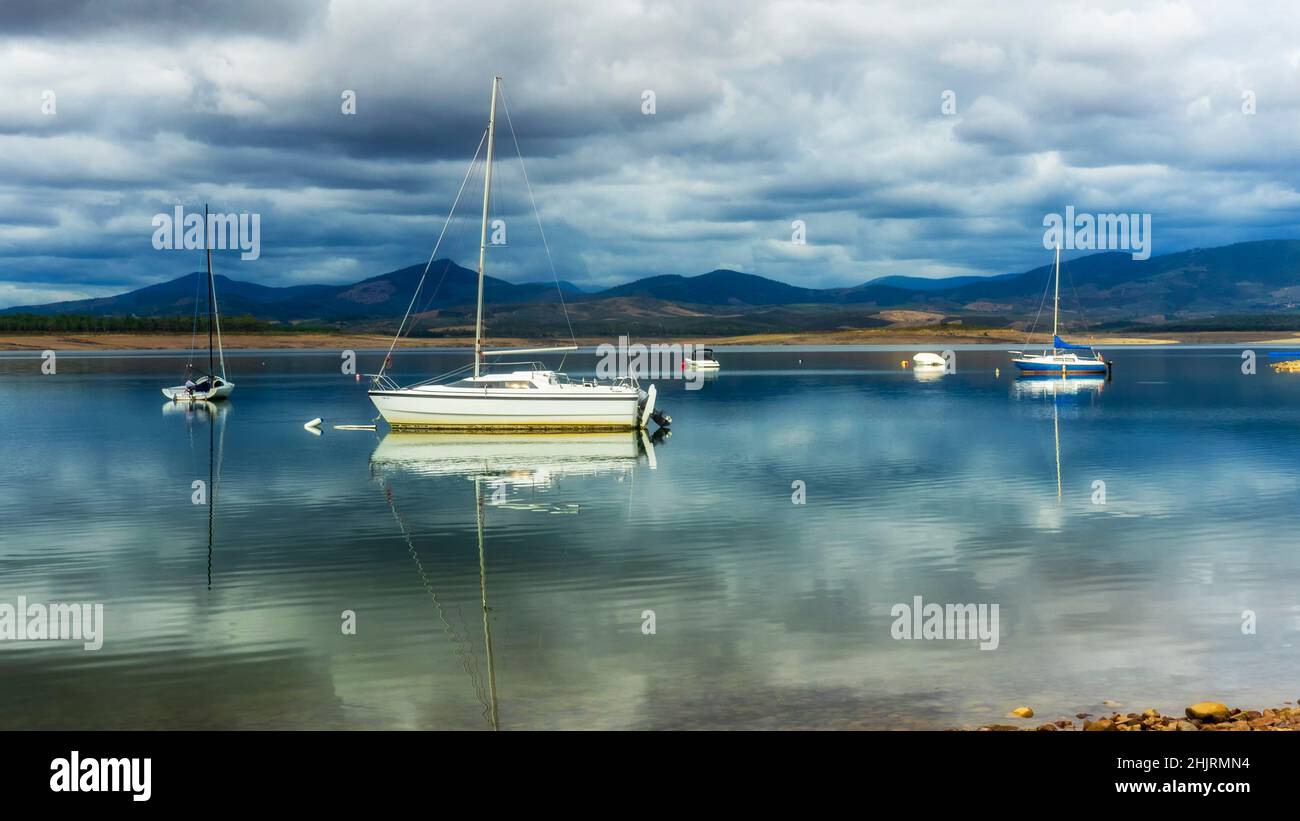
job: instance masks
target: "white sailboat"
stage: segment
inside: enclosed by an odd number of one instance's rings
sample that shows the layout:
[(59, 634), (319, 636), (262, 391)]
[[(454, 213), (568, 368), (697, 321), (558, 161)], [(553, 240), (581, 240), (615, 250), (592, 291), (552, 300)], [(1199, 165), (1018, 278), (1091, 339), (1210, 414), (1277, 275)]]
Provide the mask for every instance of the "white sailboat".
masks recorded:
[(483, 347), (483, 297), (498, 92), (502, 77), (496, 75), (493, 82), (490, 113), (486, 134), (486, 151), (477, 289), (477, 307), (472, 375), (444, 382), (470, 368), (403, 387), (381, 372), (373, 376), (368, 395), (384, 419), (395, 429), (452, 430), (633, 430), (644, 427), (653, 410), (655, 387), (644, 394), (633, 377), (607, 381), (591, 379), (571, 380), (566, 374), (546, 369), (538, 363), (498, 363), (516, 368), (505, 372), (486, 374), (485, 354), (525, 354), (577, 350), (577, 345), (549, 348), (485, 351)]
[[(1017, 355), (1012, 361), (1023, 376), (1058, 376), (1065, 377), (1107, 375), (1108, 366), (1102, 355), (1087, 345), (1077, 345), (1066, 342), (1058, 335), (1060, 268), (1060, 244), (1056, 245), (1052, 346), (1050, 353), (1045, 349), (1040, 356), (1018, 351), (1010, 351)], [(1080, 356), (1084, 351), (1090, 356)]]
[[(213, 401), (228, 398), (234, 389), (234, 384), (228, 380), (222, 344), (211, 259), (211, 245), (207, 240), (208, 210), (205, 204), (204, 219), (204, 241), (206, 252), (208, 295), (207, 302), (208, 336), (208, 369), (206, 374), (200, 374), (198, 380), (194, 379), (193, 361), (194, 351), (193, 341), (186, 371), (186, 381), (184, 385), (162, 388), (163, 395), (176, 402), (189, 401)], [(195, 324), (197, 329), (197, 301), (196, 297)], [(215, 334), (215, 359), (214, 354), (214, 330)]]

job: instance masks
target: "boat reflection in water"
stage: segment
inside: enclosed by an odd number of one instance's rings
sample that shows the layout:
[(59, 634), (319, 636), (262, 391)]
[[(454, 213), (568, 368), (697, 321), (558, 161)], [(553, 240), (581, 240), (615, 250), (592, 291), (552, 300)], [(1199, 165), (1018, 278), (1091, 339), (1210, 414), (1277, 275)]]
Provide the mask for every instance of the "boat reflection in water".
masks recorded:
[(189, 438), (190, 450), (194, 451), (197, 444), (195, 429), (200, 423), (207, 427), (207, 438), (209, 470), (205, 492), (208, 511), (207, 534), (207, 589), (212, 590), (213, 551), (215, 539), (215, 508), (218, 495), (224, 451), (224, 439), (231, 409), (229, 403), (185, 402), (170, 401), (162, 405), (163, 416), (184, 417)]
[(1050, 400), (1052, 404), (1052, 417), (1054, 440), (1057, 499), (1061, 500), (1063, 491), (1062, 484), (1060, 424), (1060, 407), (1063, 400), (1069, 405), (1077, 405), (1082, 398), (1092, 399), (1100, 395), (1109, 380), (1105, 377), (1095, 376), (1046, 377), (1022, 376), (1013, 381), (1013, 390), (1017, 399)]
[[(444, 629), (452, 639), (484, 709), (484, 718), (493, 730), (500, 730), (500, 721), (487, 582), (486, 517), (488, 507), (556, 514), (580, 515), (580, 504), (511, 500), (511, 491), (549, 489), (566, 477), (591, 477), (614, 476), (620, 481), (632, 476), (644, 449), (650, 469), (655, 467), (653, 443), (644, 431), (620, 433), (530, 434), (426, 434), (390, 432), (383, 438), (370, 457), (371, 475), (382, 490)], [(398, 505), (393, 486), (393, 479), (447, 477), (461, 476), (473, 482), (486, 675), (486, 688), (470, 640), (453, 629), (433, 584), (425, 570), (406, 519)]]
[(1096, 376), (1072, 376), (1066, 378), (1055, 376), (1046, 377), (1024, 376), (1016, 378), (1013, 383), (1013, 388), (1018, 398), (1023, 397), (1047, 397), (1094, 396), (1100, 395), (1109, 381), (1106, 377)]

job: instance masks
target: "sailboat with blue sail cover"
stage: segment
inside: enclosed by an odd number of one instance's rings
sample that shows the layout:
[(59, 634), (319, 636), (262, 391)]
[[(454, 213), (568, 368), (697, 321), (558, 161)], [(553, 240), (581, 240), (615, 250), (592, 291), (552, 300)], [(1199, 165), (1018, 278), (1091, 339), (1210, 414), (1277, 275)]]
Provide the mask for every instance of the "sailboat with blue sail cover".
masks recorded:
[(1059, 243), (1056, 248), (1052, 344), (1050, 353), (1045, 349), (1040, 356), (1017, 351), (1010, 352), (1018, 355), (1012, 360), (1023, 376), (1095, 376), (1108, 374), (1109, 365), (1099, 353), (1093, 350), (1091, 346), (1067, 343), (1058, 334), (1059, 313), (1060, 249)]

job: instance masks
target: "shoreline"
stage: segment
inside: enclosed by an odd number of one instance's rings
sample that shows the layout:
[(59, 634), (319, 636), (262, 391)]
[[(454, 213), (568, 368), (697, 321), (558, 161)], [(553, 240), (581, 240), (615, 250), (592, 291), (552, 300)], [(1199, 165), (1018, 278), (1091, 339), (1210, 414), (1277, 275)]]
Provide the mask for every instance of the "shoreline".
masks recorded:
[[(1081, 712), (1072, 717), (1045, 721), (1041, 718), (1035, 719), (1034, 711), (1028, 707), (1020, 707), (1008, 713), (1007, 720), (1023, 722), (1019, 724), (1001, 723), (986, 724), (972, 729), (977, 732), (1000, 731), (1129, 731), (1153, 732), (1184, 731), (1300, 731), (1300, 708), (1289, 701), (1283, 703), (1287, 706), (1256, 709), (1232, 708), (1223, 703), (1206, 701), (1188, 706), (1180, 717), (1163, 714), (1153, 708), (1138, 712), (1107, 712), (1095, 715)], [(1107, 706), (1117, 707), (1122, 706), (1111, 702)], [(973, 728), (958, 728), (965, 731)]]
[[(775, 333), (717, 337), (683, 336), (656, 338), (631, 338), (633, 344), (698, 344), (714, 346), (830, 346), (873, 345), (888, 346), (985, 345), (991, 348), (1023, 347), (1031, 349), (1050, 343), (1045, 339), (1026, 342), (1023, 335), (1009, 331), (970, 331), (896, 328), (879, 328), (805, 333)], [(191, 339), (185, 334), (90, 333), (34, 333), (30, 334), (0, 334), (0, 352), (33, 351), (190, 351)], [(377, 334), (305, 333), (233, 334), (223, 337), (225, 350), (386, 350), (394, 342), (391, 336)], [(1226, 332), (1214, 331), (1171, 335), (1097, 336), (1090, 341), (1094, 346), (1215, 344), (1222, 345), (1300, 345), (1300, 336), (1280, 336), (1275, 332)], [(402, 349), (471, 348), (473, 337), (445, 337), (441, 338), (404, 338), (395, 346)], [(541, 347), (558, 344), (556, 340), (509, 337), (493, 337), (493, 347)], [(609, 338), (584, 337), (576, 340), (581, 347), (592, 347), (617, 341)]]

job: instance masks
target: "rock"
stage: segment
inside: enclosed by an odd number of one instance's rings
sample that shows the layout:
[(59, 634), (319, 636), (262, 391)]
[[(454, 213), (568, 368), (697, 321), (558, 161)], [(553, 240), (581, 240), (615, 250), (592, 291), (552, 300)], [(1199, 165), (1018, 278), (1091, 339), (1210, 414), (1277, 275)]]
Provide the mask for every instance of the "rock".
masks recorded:
[(1056, 722), (1056, 726), (1063, 729), (1068, 728), (1073, 728), (1073, 722), (1068, 719), (1061, 719)]
[(1090, 717), (1091, 713), (1081, 712), (1076, 714), (1076, 718), (1081, 719), (1085, 719)]
[(1230, 714), (1229, 708), (1224, 704), (1216, 702), (1200, 702), (1186, 708), (1186, 714), (1188, 718), (1214, 722), (1225, 721), (1229, 718)]
[(1102, 703), (1105, 706), (1115, 708), (1123, 705), (1119, 702), (1111, 700), (1103, 700)]
[(1102, 718), (1094, 722), (1085, 720), (1083, 728), (1084, 731), (1111, 731), (1115, 729), (1115, 725), (1110, 719)]
[(982, 731), (1013, 731), (1011, 732), (1019, 731), (1019, 727), (1009, 725), (991, 724), (978, 728)]
[(1191, 722), (1183, 720), (1185, 721), (1178, 721), (1176, 725), (1174, 725), (1177, 731), (1199, 731), (1199, 727)]
[(1058, 727), (1054, 724), (1050, 723), (1044, 723), (1037, 729), (1040, 731), (1057, 731)]
[(1034, 712), (1030, 707), (1022, 706), (1023, 707), (1018, 707), (1012, 710), (1012, 715), (1022, 718), (1031, 718), (1034, 716)]
[(1144, 711), (1143, 716), (1150, 718), (1159, 718), (1160, 716), (1159, 712), (1152, 708)]

